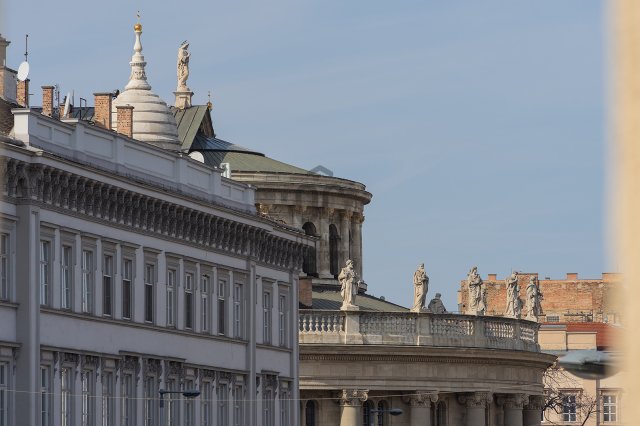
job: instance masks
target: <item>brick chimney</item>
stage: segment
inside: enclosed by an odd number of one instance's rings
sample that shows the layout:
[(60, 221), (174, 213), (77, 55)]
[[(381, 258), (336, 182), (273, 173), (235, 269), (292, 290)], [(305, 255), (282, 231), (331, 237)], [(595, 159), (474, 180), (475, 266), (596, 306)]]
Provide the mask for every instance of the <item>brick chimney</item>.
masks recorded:
[(42, 86), (43, 101), (42, 102), (42, 114), (51, 117), (53, 114), (53, 109), (54, 105), (53, 104), (54, 86)]
[(133, 132), (133, 111), (134, 107), (129, 105), (122, 106), (116, 106), (117, 112), (117, 132), (129, 137), (132, 138)]
[(487, 280), (490, 281), (497, 281), (497, 274), (488, 274), (488, 276)]
[(569, 281), (573, 281), (578, 280), (578, 273), (567, 273), (566, 276), (566, 280)]
[(97, 126), (111, 130), (112, 126), (112, 101), (113, 93), (94, 93), (94, 122)]
[(308, 309), (312, 308), (312, 277), (301, 277), (299, 280), (299, 302), (303, 307)]
[(16, 100), (19, 105), (26, 108), (28, 107), (29, 99), (29, 79), (23, 81), (17, 80), (17, 96)]

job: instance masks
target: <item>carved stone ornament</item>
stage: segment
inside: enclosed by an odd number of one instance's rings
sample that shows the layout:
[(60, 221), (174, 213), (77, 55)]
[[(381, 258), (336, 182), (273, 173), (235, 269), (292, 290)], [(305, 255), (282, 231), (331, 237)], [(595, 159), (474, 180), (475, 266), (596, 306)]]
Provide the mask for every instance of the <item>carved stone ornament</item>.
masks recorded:
[(463, 394), (458, 396), (458, 401), (462, 404), (469, 408), (485, 408), (487, 404), (491, 403), (492, 399), (492, 394), (489, 392), (473, 392), (475, 393)]
[(345, 406), (359, 406), (368, 399), (368, 394), (369, 390), (345, 389), (343, 389), (339, 397), (339, 401), (340, 405)]
[(525, 403), (528, 402), (528, 398), (526, 394), (509, 394), (507, 395), (501, 395), (497, 397), (497, 404), (502, 406), (507, 409), (522, 409)]
[(271, 388), (272, 389), (277, 390), (278, 386), (278, 376), (271, 374), (266, 374), (262, 375), (262, 388), (265, 389)]
[(155, 359), (143, 359), (144, 370), (143, 371), (145, 376), (153, 375), (158, 376), (162, 375), (162, 364), (161, 360)]
[(429, 408), (433, 402), (435, 404), (438, 400), (438, 392), (416, 392), (416, 393), (408, 395), (403, 396), (403, 401), (408, 404), (412, 407), (422, 407)]
[(541, 411), (545, 405), (545, 401), (543, 396), (541, 395), (533, 395), (529, 396), (527, 405), (525, 405), (524, 409), (527, 410), (532, 410)]
[(138, 373), (140, 368), (140, 364), (138, 358), (134, 356), (124, 356), (121, 363), (122, 369), (123, 370), (135, 372), (136, 374)]
[(61, 358), (61, 363), (66, 364), (70, 364), (77, 365), (79, 361), (79, 355), (74, 353), (70, 353), (64, 352)]

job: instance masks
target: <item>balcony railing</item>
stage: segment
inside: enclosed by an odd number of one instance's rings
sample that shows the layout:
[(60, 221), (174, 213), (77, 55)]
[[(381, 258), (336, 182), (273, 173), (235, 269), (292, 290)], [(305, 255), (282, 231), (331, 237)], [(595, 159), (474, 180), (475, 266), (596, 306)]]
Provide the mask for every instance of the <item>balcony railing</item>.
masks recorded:
[(425, 346), (463, 347), (519, 350), (539, 352), (537, 337), (539, 324), (531, 321), (499, 317), (403, 312), (388, 312), (300, 310), (299, 319), (299, 340), (301, 344), (391, 344)]

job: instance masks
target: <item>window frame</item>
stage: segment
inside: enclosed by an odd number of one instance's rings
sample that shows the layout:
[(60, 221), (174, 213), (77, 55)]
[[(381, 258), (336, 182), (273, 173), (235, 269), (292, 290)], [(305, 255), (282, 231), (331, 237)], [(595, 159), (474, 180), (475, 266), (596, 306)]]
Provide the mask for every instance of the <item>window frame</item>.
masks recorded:
[(145, 252), (144, 258), (143, 275), (143, 315), (142, 319), (144, 323), (151, 324), (155, 324), (157, 320), (156, 307), (156, 303), (155, 303), (158, 279), (158, 259), (156, 253)]
[(166, 317), (165, 319), (167, 327), (176, 328), (177, 324), (177, 299), (178, 277), (178, 265), (176, 264), (167, 262), (166, 283)]
[[(97, 251), (95, 245), (89, 244), (83, 241), (81, 252), (81, 257), (80, 261), (81, 269), (81, 312), (87, 314), (95, 314), (95, 301), (96, 279), (95, 281)], [(88, 258), (91, 262), (86, 262)]]
[[(115, 313), (114, 311), (115, 291), (114, 286), (115, 278), (117, 274), (117, 265), (115, 251), (114, 249), (103, 250), (102, 257), (102, 296), (103, 308), (102, 315), (104, 316), (113, 318)], [(107, 270), (109, 265), (110, 263), (110, 271)], [(109, 287), (107, 290), (107, 282)], [(109, 311), (107, 314), (107, 306)]]
[[(123, 320), (132, 321), (134, 318), (134, 309), (135, 305), (134, 301), (135, 265), (135, 255), (131, 250), (131, 252), (123, 250), (121, 258), (121, 267), (122, 271), (121, 278), (121, 302), (122, 306), (121, 317)], [(128, 292), (125, 290), (125, 283), (128, 283)], [(128, 294), (128, 298), (124, 296)]]
[[(76, 261), (75, 240), (71, 237), (61, 236), (60, 255), (60, 308), (64, 310), (74, 310), (74, 285)], [(69, 257), (67, 259), (67, 249)]]
[(244, 337), (244, 291), (244, 283), (239, 281), (234, 283), (233, 302), (233, 337), (236, 339), (243, 339)]
[(218, 279), (216, 291), (217, 301), (217, 309), (218, 313), (217, 318), (217, 334), (223, 336), (227, 335), (226, 306), (226, 301), (228, 290), (228, 286), (229, 280), (227, 275), (223, 277), (219, 277)]
[[(601, 390), (601, 403), (602, 417), (601, 419), (602, 423), (613, 424), (617, 423), (622, 422), (620, 414), (620, 392), (609, 390)], [(609, 398), (614, 398), (614, 402), (607, 402), (606, 399)], [(613, 412), (610, 411), (613, 406)], [(607, 415), (609, 417), (607, 420)], [(613, 416), (613, 419), (610, 417)]]
[(269, 289), (263, 289), (262, 299), (263, 319), (263, 344), (267, 345), (271, 345), (273, 341), (272, 336), (273, 331), (272, 316), (272, 304), (273, 306), (272, 291)]
[(54, 257), (55, 255), (54, 250), (52, 250), (54, 237), (41, 232), (41, 236), (38, 248), (39, 278), (40, 300), (40, 306), (51, 307), (51, 289), (53, 285), (52, 278)]
[(203, 333), (209, 333), (211, 328), (211, 312), (210, 305), (211, 283), (211, 276), (207, 273), (201, 273), (200, 280), (201, 280), (200, 291), (200, 331)]
[(195, 306), (194, 302), (195, 298), (195, 280), (196, 274), (194, 269), (188, 268), (184, 274), (184, 329), (193, 331), (195, 328)]

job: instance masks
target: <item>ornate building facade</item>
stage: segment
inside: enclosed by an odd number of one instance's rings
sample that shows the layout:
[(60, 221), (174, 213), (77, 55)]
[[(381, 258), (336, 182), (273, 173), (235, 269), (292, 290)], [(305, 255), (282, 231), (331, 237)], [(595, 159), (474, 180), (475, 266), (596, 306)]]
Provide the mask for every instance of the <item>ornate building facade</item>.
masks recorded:
[[(27, 109), (27, 99), (2, 92), (2, 123), (11, 122), (0, 137), (3, 186), (0, 216), (0, 425), (145, 425), (166, 424), (207, 425), (288, 425), (297, 423), (298, 355), (297, 339), (298, 281), (305, 251), (314, 247), (315, 241), (302, 232), (256, 215), (254, 187), (222, 177), (220, 169), (203, 164), (179, 153), (170, 135), (154, 144), (154, 132), (167, 130), (146, 125), (147, 143), (136, 138), (134, 110), (144, 111), (149, 97), (120, 94), (134, 105), (117, 105), (118, 133), (110, 129), (111, 95), (97, 94), (94, 122), (55, 116), (49, 87), (44, 88), (42, 109)], [(146, 80), (140, 42), (141, 26), (136, 26), (136, 44), (132, 67), (132, 79)], [(194, 399), (180, 397), (180, 393), (196, 389), (201, 393)], [(3, 66), (3, 75), (14, 73), (10, 68)], [(162, 397), (160, 389), (173, 392)]]

